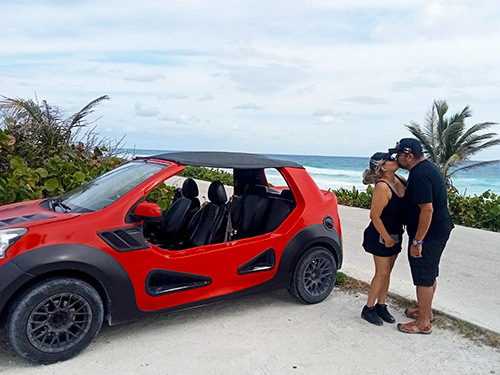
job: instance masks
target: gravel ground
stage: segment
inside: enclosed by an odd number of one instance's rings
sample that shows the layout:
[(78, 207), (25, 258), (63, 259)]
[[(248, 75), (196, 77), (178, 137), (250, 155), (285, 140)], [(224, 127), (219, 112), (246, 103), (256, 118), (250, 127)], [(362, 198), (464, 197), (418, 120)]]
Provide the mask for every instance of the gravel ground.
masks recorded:
[[(500, 350), (486, 346), (481, 346), (455, 332), (435, 328), (431, 335), (409, 335), (398, 332), (395, 325), (374, 326), (362, 320), (359, 315), (366, 298), (365, 294), (350, 294), (336, 289), (328, 299), (318, 305), (303, 305), (294, 301), (285, 290), (249, 296), (171, 314), (158, 315), (136, 322), (114, 327), (104, 327), (96, 339), (83, 353), (68, 361), (46, 366), (32, 365), (15, 356), (7, 344), (4, 335), (0, 336), (0, 374), (6, 374), (142, 374), (293, 374), (454, 374), (500, 374)], [(392, 308), (398, 321), (407, 321), (401, 308)]]

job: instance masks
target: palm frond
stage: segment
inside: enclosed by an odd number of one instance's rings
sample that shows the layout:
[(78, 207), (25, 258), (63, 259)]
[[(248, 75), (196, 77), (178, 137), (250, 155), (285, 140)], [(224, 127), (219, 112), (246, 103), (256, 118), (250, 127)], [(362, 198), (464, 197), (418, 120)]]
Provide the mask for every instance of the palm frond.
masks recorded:
[(431, 161), (433, 161), (437, 158), (433, 151), (437, 149), (433, 147), (433, 139), (429, 137), (422, 129), (417, 123), (411, 122), (410, 124), (405, 126), (413, 135), (413, 136), (419, 140), (423, 147), (424, 151)]
[(32, 100), (27, 100), (19, 98), (8, 98), (4, 97), (4, 100), (0, 104), (1, 109), (6, 110), (10, 112), (11, 116), (16, 117), (22, 116), (22, 117), (26, 116), (40, 125), (44, 123), (43, 116), (41, 109), (38, 103)]
[(464, 123), (466, 119), (467, 118), (472, 116), (472, 113), (468, 106), (467, 106), (459, 113), (457, 113), (449, 117), (449, 123), (457, 122), (461, 122)]
[[(479, 131), (485, 130), (494, 125), (497, 125), (497, 123), (489, 122), (482, 122), (484, 123), (479, 123), (474, 125), (465, 132), (459, 140), (458, 142), (461, 144), (469, 137), (475, 133)], [(488, 133), (490, 134), (497, 135), (494, 133)]]
[(439, 137), (440, 137), (444, 130), (447, 126), (447, 119), (446, 121), (445, 116), (448, 110), (448, 106), (445, 100), (438, 100), (434, 102), (434, 110), (436, 111), (437, 121), (437, 133)]
[(488, 134), (476, 135), (470, 136), (467, 140), (460, 145), (460, 149), (471, 154), (475, 153), (479, 151), (482, 151), (493, 146), (500, 144), (500, 139), (495, 139), (487, 141), (488, 142), (481, 143), (482, 141), (490, 139), (496, 135), (495, 133), (486, 133)]
[(459, 171), (465, 171), (476, 168), (484, 166), (493, 164), (500, 163), (500, 159), (496, 160), (486, 161), (476, 163), (466, 166), (458, 168), (452, 171), (449, 175), (450, 177), (454, 174)]
[(90, 114), (94, 111), (94, 107), (100, 103), (100, 102), (105, 100), (109, 100), (111, 98), (107, 95), (103, 95), (103, 96), (97, 98), (93, 100), (86, 105), (72, 116), (71, 117), (69, 123), (69, 128), (72, 128), (80, 125), (82, 119)]
[[(449, 108), (445, 100), (435, 100), (431, 108), (427, 114), (424, 128), (414, 122), (410, 122), (406, 127), (421, 143), (429, 160), (435, 164), (441, 171), (448, 182), (452, 174), (458, 170), (462, 170), (474, 168), (478, 166), (489, 164), (490, 162), (483, 162), (460, 168), (449, 173), (449, 169), (469, 160), (470, 156), (487, 148), (500, 145), (500, 138), (496, 138), (498, 134), (493, 132), (481, 134), (478, 133), (487, 129), (491, 126), (497, 124), (492, 122), (485, 122), (473, 125), (470, 129), (466, 129), (465, 120), (473, 115), (468, 105), (460, 112), (445, 118)], [(491, 163), (495, 163), (498, 161), (492, 161)]]

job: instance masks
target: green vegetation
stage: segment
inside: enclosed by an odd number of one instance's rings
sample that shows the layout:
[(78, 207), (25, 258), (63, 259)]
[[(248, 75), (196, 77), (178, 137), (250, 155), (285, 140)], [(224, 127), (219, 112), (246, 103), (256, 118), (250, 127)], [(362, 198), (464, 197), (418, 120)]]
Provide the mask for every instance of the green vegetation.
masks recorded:
[[(458, 194), (455, 189), (448, 189), (448, 194), (449, 208), (452, 219), (455, 224), (492, 231), (500, 232), (500, 196), (492, 193), (488, 190), (479, 196), (475, 195), (471, 197)], [(369, 209), (371, 204), (373, 189), (369, 184), (365, 192), (359, 191), (354, 187), (350, 190), (342, 188), (338, 189), (332, 191), (336, 194), (339, 204)]]
[(162, 210), (166, 212), (173, 202), (175, 194), (175, 188), (172, 186), (164, 184), (160, 184), (150, 191), (147, 195), (146, 200), (150, 202), (153, 202), (159, 205)]
[(0, 102), (0, 205), (21, 201), (59, 195), (120, 165), (123, 161), (115, 156), (119, 142), (113, 147), (104, 139), (99, 139), (93, 128), (89, 128), (86, 118), (101, 101), (108, 100), (108, 96), (102, 96), (85, 105), (81, 110), (65, 119), (58, 108), (49, 106), (45, 100), (41, 103), (31, 100), (3, 98)]
[(232, 186), (234, 184), (233, 179), (233, 175), (231, 173), (217, 169), (200, 167), (193, 167), (188, 166), (181, 172), (181, 176), (208, 181), (219, 181), (226, 185)]
[(337, 271), (336, 276), (336, 280), (335, 284), (338, 286), (342, 286), (343, 285), (347, 282), (348, 282), (349, 278), (346, 274), (340, 271)]
[(449, 190), (448, 196), (450, 212), (454, 223), (461, 225), (493, 231), (500, 232), (500, 196), (492, 193), (489, 190), (478, 196), (469, 197), (460, 195), (455, 192)]
[(373, 187), (370, 185), (368, 185), (365, 192), (359, 191), (354, 187), (350, 190), (343, 188), (337, 189), (333, 191), (337, 197), (338, 203), (343, 205), (364, 208), (370, 209), (373, 191)]
[(451, 176), (459, 170), (466, 170), (485, 165), (500, 162), (500, 160), (495, 160), (476, 163), (450, 171), (451, 168), (461, 164), (478, 152), (500, 144), (500, 138), (496, 138), (496, 133), (487, 133), (479, 134), (479, 132), (487, 129), (497, 123), (489, 122), (478, 123), (466, 130), (465, 120), (472, 116), (471, 111), (467, 105), (461, 112), (445, 118), (448, 108), (446, 101), (440, 100), (435, 100), (433, 105), (426, 118), (426, 122), (423, 127), (413, 121), (406, 126), (415, 137), (422, 143), (426, 157), (440, 169), (447, 183), (448, 187), (452, 187)]

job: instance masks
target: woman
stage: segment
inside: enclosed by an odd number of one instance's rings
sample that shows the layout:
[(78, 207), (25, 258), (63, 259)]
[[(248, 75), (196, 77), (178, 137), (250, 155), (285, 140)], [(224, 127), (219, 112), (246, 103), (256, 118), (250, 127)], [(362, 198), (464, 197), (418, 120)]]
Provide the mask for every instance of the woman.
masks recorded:
[(375, 266), (375, 274), (371, 283), (368, 295), (368, 300), (361, 313), (362, 318), (375, 325), (382, 325), (383, 321), (394, 324), (395, 319), (389, 312), (385, 303), (389, 286), (390, 274), (401, 248), (404, 215), (403, 210), (403, 202), (406, 180), (395, 173), (399, 167), (396, 160), (387, 153), (377, 152), (370, 158), (369, 168), (363, 174), (363, 184), (374, 184), (370, 216), (371, 222), (364, 232), (363, 248), (373, 255)]

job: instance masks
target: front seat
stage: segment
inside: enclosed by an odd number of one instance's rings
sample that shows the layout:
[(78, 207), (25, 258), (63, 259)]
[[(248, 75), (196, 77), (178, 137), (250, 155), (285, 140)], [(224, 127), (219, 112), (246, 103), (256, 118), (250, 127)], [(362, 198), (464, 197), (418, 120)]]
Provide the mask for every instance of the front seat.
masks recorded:
[(199, 193), (198, 187), (195, 181), (191, 178), (187, 178), (182, 185), (181, 196), (175, 200), (169, 210), (165, 214), (163, 218), (163, 236), (168, 244), (175, 245), (179, 244), (184, 237), (188, 224), (194, 215), (200, 208), (200, 202), (197, 197)]
[(210, 184), (208, 191), (209, 202), (202, 207), (194, 216), (188, 226), (187, 233), (187, 246), (194, 247), (216, 243), (223, 242), (227, 221), (227, 195), (223, 184), (219, 181), (215, 181)]

